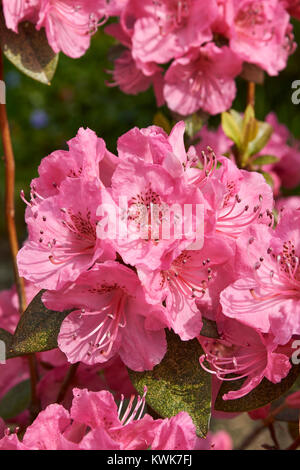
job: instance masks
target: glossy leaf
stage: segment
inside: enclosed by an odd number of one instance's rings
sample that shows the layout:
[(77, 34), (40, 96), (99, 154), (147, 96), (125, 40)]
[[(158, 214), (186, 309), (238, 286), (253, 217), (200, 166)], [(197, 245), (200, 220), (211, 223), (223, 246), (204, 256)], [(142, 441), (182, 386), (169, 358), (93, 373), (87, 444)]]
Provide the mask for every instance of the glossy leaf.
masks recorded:
[(139, 394), (143, 394), (145, 385), (147, 388), (147, 392), (146, 401), (154, 411), (164, 418), (169, 418), (183, 411), (189, 412), (197, 429), (198, 434), (203, 437), (207, 434), (210, 417), (211, 401), (211, 379), (210, 374), (206, 373), (199, 365), (199, 357), (204, 353), (197, 339), (185, 342), (172, 332), (167, 332), (168, 350), (162, 362), (151, 371), (147, 371), (140, 373), (129, 370), (129, 374), (132, 381)]
[(0, 44), (4, 54), (19, 70), (28, 76), (44, 84), (49, 85), (55, 73), (58, 62), (58, 54), (55, 54), (48, 43), (44, 29), (37, 31), (34, 25), (28, 22), (21, 23), (19, 26), (19, 33), (17, 34), (7, 28), (5, 22), (2, 11), (0, 17)]

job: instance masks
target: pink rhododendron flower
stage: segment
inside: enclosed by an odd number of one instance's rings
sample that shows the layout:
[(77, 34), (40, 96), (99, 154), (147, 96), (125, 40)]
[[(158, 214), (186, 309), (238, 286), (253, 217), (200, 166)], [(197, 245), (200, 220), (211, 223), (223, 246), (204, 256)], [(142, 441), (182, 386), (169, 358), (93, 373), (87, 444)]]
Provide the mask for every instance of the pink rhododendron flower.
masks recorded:
[(60, 51), (73, 58), (77, 58), (83, 55), (90, 46), (90, 39), (91, 33), (96, 31), (100, 20), (106, 13), (106, 0), (53, 0), (41, 0), (37, 30), (45, 26), (48, 42), (56, 54)]
[(221, 125), (215, 130), (210, 130), (205, 124), (197, 134), (196, 134), (195, 138), (199, 138), (200, 142), (195, 145), (196, 151), (200, 155), (202, 151), (207, 152), (207, 147), (213, 148), (216, 155), (221, 156), (229, 152), (231, 145), (232, 147), (232, 142), (224, 133)]
[[(154, 450), (230, 450), (232, 446), (230, 437), (224, 432), (220, 432), (215, 435), (210, 433), (206, 439), (201, 439), (196, 436), (195, 426), (187, 413), (183, 412), (172, 418), (155, 420), (146, 413), (143, 417), (145, 402), (145, 393), (142, 398), (138, 397), (134, 406), (134, 394), (126, 407), (123, 397), (118, 408), (111, 393), (107, 391), (91, 392), (85, 389), (81, 390), (75, 388), (72, 406), (69, 413), (62, 405), (52, 404), (40, 413), (32, 425), (28, 427), (21, 442), (15, 434), (0, 435), (0, 450), (146, 450), (150, 448)], [(1, 429), (5, 423), (0, 423)]]
[(38, 169), (39, 177), (34, 179), (31, 184), (31, 205), (35, 205), (42, 200), (48, 197), (58, 194), (61, 185), (65, 180), (74, 179), (83, 179), (96, 182), (100, 186), (110, 186), (112, 175), (117, 165), (118, 161), (117, 157), (109, 152), (106, 148), (105, 142), (89, 129), (80, 128), (76, 137), (67, 142), (69, 150), (58, 150), (43, 158)]
[(295, 210), (300, 209), (300, 196), (290, 196), (292, 197), (281, 198), (276, 201), (276, 209), (280, 212), (287, 211), (285, 210), (291, 211)]
[(164, 96), (170, 109), (177, 112), (182, 115), (186, 115), (191, 114), (200, 109), (212, 114), (217, 114), (230, 108), (236, 94), (236, 88), (234, 79), (241, 71), (241, 61), (226, 45), (220, 48), (211, 42), (199, 48), (192, 48), (186, 55), (175, 60), (168, 69), (165, 76)]
[(300, 143), (290, 135), (290, 133), (287, 127), (279, 123), (275, 113), (271, 113), (266, 117), (266, 121), (273, 127), (273, 133), (269, 141), (262, 151), (260, 155), (272, 155), (278, 158), (278, 162), (271, 165), (264, 166), (264, 170), (270, 172), (274, 178), (274, 176), (278, 178), (282, 185), (288, 188), (295, 188), (300, 182)]
[(285, 399), (285, 403), (286, 403), (288, 407), (298, 409), (300, 409), (300, 392), (298, 391), (291, 394)]
[(180, 336), (182, 340), (189, 340), (198, 336), (202, 327), (201, 308), (199, 311), (199, 300), (203, 298), (207, 292), (213, 273), (214, 265), (224, 263), (232, 253), (225, 242), (218, 240), (207, 240), (201, 250), (184, 250), (181, 254), (171, 261), (168, 269), (152, 271), (148, 269), (142, 268), (138, 269), (138, 274), (145, 288), (147, 300), (153, 304), (162, 303), (165, 305), (164, 312), (164, 318), (167, 325), (171, 328)]
[(40, 6), (41, 0), (3, 0), (3, 10), (6, 23), (7, 27), (17, 33), (18, 31), (18, 24), (22, 21), (28, 20), (32, 22), (36, 22), (38, 18), (38, 13)]
[(236, 53), (245, 61), (256, 64), (263, 69), (270, 75), (277, 75), (279, 71), (285, 68), (288, 57), (294, 50), (294, 45), (291, 25), (289, 23), (289, 17), (280, 0), (228, 0), (233, 5), (226, 8), (226, 19), (230, 26), (230, 47)]
[(243, 234), (238, 241), (238, 255), (236, 263), (236, 268), (241, 278), (225, 289), (220, 296), (224, 315), (234, 318), (264, 333), (272, 332), (277, 344), (286, 345), (292, 336), (300, 334), (300, 277), (299, 264), (300, 248), (299, 244), (300, 236), (300, 211), (285, 211), (275, 231), (263, 225), (254, 225)]
[[(234, 320), (226, 319), (220, 327), (220, 340), (215, 340), (207, 338), (200, 338), (200, 342), (204, 349), (205, 353), (200, 359), (200, 363), (205, 370), (209, 371), (205, 365), (205, 360), (209, 363), (212, 369), (210, 372), (218, 377), (218, 379), (225, 381), (237, 380), (239, 378), (247, 378), (239, 390), (229, 392), (223, 396), (223, 400), (237, 399), (246, 395), (260, 384), (264, 377), (273, 383), (277, 383), (287, 376), (291, 366), (288, 357), (283, 354), (276, 353), (277, 344), (274, 341), (273, 337), (264, 336), (254, 329), (245, 326)], [(234, 377), (229, 375), (234, 373)]]
[[(138, 157), (129, 157), (121, 161), (112, 177), (112, 191), (106, 191), (106, 198), (104, 202), (109, 205), (110, 210), (108, 214), (103, 214), (108, 220), (100, 220), (97, 232), (99, 238), (112, 238), (116, 250), (122, 257), (125, 263), (135, 266), (144, 266), (154, 270), (167, 264), (172, 252), (178, 252), (194, 243), (196, 236), (196, 211), (190, 212), (184, 210), (185, 205), (200, 205), (204, 202), (198, 188), (186, 186), (183, 177), (183, 171), (175, 156), (169, 154), (164, 164), (147, 163)], [(127, 201), (125, 205), (120, 204), (120, 198)], [(106, 231), (109, 223), (110, 230)], [(121, 219), (124, 224), (119, 224)], [(184, 232), (184, 227), (188, 228)], [(114, 210), (110, 209), (115, 206)]]
[(106, 241), (99, 240), (96, 235), (97, 218), (96, 214), (98, 206), (102, 203), (100, 188), (98, 182), (75, 178), (66, 180), (61, 184), (59, 194), (46, 199), (35, 205), (29, 206), (26, 213), (26, 219), (30, 237), (18, 254), (18, 262), (20, 274), (41, 288), (52, 289), (59, 288), (69, 281), (75, 280), (80, 274), (92, 266), (97, 260), (114, 257), (114, 251)]
[(106, 362), (118, 352), (123, 362), (133, 370), (139, 370), (152, 369), (154, 365), (160, 362), (166, 351), (165, 335), (162, 328), (158, 331), (147, 330), (145, 323), (145, 317), (151, 314), (155, 307), (151, 308), (145, 301), (143, 291), (137, 276), (132, 270), (115, 262), (110, 261), (97, 266), (85, 273), (74, 283), (60, 291), (44, 293), (43, 300), (47, 307), (62, 311), (66, 309), (74, 309), (63, 322), (58, 339), (59, 347), (67, 356), (69, 361), (73, 363), (81, 361), (87, 364), (93, 364)]
[(198, 47), (204, 43), (212, 39), (212, 35), (210, 27), (217, 15), (217, 8), (215, 0), (213, 0), (208, 3), (202, 0), (186, 0), (182, 1), (174, 0), (166, 0), (155, 2), (148, 0), (142, 3), (137, 0), (129, 0), (125, 9), (122, 15), (122, 25), (132, 34), (133, 56), (145, 62), (151, 62), (164, 63), (175, 57), (183, 54), (191, 47)]
[(271, 404), (269, 404), (265, 406), (255, 410), (248, 412), (249, 417), (253, 420), (262, 420), (266, 419), (270, 412), (271, 408)]
[(119, 86), (123, 92), (134, 95), (147, 90), (152, 85), (153, 85), (157, 101), (157, 106), (162, 106), (164, 102), (163, 93), (163, 83), (162, 70), (153, 62), (143, 64), (142, 62), (133, 58), (131, 51), (126, 49), (114, 62), (114, 69), (112, 72), (113, 82), (109, 82), (108, 86)]
[(151, 450), (232, 450), (232, 444), (230, 436), (225, 432), (219, 432), (214, 435), (210, 432), (206, 438), (207, 439), (198, 438), (196, 434), (196, 429), (190, 416), (185, 412), (181, 412), (170, 419), (161, 420), (161, 425), (156, 430), (154, 439), (151, 446)]

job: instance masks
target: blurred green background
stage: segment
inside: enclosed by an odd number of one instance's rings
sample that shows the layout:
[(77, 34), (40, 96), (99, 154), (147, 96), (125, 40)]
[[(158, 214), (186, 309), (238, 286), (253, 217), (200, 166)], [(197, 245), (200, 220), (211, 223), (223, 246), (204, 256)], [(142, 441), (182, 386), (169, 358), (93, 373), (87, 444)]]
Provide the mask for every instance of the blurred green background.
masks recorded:
[[(56, 74), (50, 87), (40, 84), (21, 74), (5, 59), (5, 79), (7, 87), (7, 105), (17, 166), (16, 182), (17, 222), (20, 240), (26, 238), (26, 228), (24, 224), (24, 205), (19, 196), (20, 190), (24, 189), (27, 195), (30, 180), (37, 175), (37, 168), (42, 158), (56, 149), (66, 148), (66, 141), (75, 136), (80, 126), (89, 127), (105, 140), (109, 149), (115, 152), (117, 138), (134, 126), (144, 127), (150, 125), (157, 110), (152, 89), (137, 96), (124, 95), (118, 88), (107, 87), (105, 83), (111, 76), (105, 71), (112, 66), (107, 57), (114, 40), (104, 35), (102, 30), (93, 37), (91, 49), (82, 58), (75, 60), (61, 54)], [(291, 85), (293, 81), (300, 78), (300, 46), (289, 61), (288, 66), (279, 76), (266, 78), (265, 85), (257, 87), (256, 113), (259, 119), (263, 119), (271, 110), (276, 112), (280, 121), (286, 124), (294, 135), (300, 139), (300, 107), (291, 103), (292, 92)], [(0, 273), (0, 288), (10, 283), (12, 277), (6, 270), (4, 261), (9, 257), (4, 224), (4, 165), (0, 160), (0, 264), (5, 271), (4, 280)], [(238, 80), (238, 96), (233, 107), (241, 111), (245, 109), (246, 95), (246, 88), (244, 80)], [(300, 45), (300, 22), (294, 24), (296, 42)]]

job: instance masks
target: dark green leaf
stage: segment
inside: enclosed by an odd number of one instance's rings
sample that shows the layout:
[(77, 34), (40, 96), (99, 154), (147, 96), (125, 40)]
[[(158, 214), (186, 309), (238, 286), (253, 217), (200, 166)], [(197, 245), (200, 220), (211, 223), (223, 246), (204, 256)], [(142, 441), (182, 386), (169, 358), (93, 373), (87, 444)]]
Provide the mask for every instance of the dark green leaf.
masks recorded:
[(6, 395), (1, 399), (0, 404), (0, 416), (5, 420), (13, 418), (19, 414), (23, 411), (28, 408), (31, 398), (31, 392), (30, 379), (25, 381), (21, 382), (8, 391)]
[(28, 22), (21, 23), (19, 26), (19, 33), (17, 34), (7, 28), (5, 22), (2, 11), (0, 14), (0, 45), (6, 57), (22, 72), (41, 83), (49, 85), (55, 73), (58, 62), (58, 54), (55, 54), (48, 43), (44, 29), (37, 31), (34, 25)]
[(199, 357), (204, 353), (197, 339), (185, 342), (172, 332), (167, 332), (168, 348), (166, 355), (160, 364), (155, 367), (152, 371), (147, 371), (140, 373), (129, 370), (129, 374), (135, 387), (140, 394), (143, 394), (144, 387), (147, 386), (147, 394), (146, 399), (151, 408), (161, 416), (170, 418), (182, 411), (188, 412), (196, 425), (197, 431), (200, 436), (204, 436), (207, 434), (211, 408), (211, 376), (203, 370), (199, 364)]
[(41, 300), (43, 292), (42, 290), (33, 300), (21, 317), (13, 338), (12, 346), (10, 352), (15, 355), (24, 355), (53, 349), (57, 347), (57, 339), (63, 319), (68, 315), (69, 311), (63, 312), (54, 312), (46, 309)]
[(241, 412), (254, 410), (260, 408), (277, 399), (290, 389), (300, 375), (300, 366), (294, 366), (287, 377), (277, 384), (272, 383), (264, 378), (260, 385), (253, 390), (247, 395), (236, 400), (229, 400), (223, 401), (222, 396), (232, 390), (234, 391), (240, 389), (245, 379), (234, 381), (223, 382), (215, 403), (215, 409), (219, 411), (232, 412)]

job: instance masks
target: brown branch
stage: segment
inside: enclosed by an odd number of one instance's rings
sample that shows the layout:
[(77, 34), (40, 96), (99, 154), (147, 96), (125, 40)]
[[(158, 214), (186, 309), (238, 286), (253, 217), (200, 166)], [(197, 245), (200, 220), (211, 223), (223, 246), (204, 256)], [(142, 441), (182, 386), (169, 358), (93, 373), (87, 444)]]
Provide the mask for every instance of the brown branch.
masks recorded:
[[(18, 295), (20, 312), (22, 314), (25, 310), (27, 306), (24, 280), (20, 278), (17, 264), (18, 242), (15, 220), (15, 162), (11, 139), (10, 130), (7, 115), (6, 104), (0, 104), (0, 128), (4, 153), (5, 171), (5, 215), (12, 261), (14, 273), (15, 282)], [(36, 393), (37, 377), (37, 366), (35, 357), (29, 354), (28, 359), (31, 381), (31, 407), (32, 415), (35, 416), (38, 411), (38, 401)], [(0, 50), (0, 80), (4, 81), (3, 60), (2, 53)]]
[[(15, 221), (15, 205), (14, 201), (15, 193), (15, 163), (6, 108), (6, 104), (0, 104), (0, 124), (3, 148), (4, 152), (5, 170), (5, 179), (6, 183), (5, 188), (5, 212), (8, 235), (16, 286), (19, 300), (19, 304), (21, 313), (26, 309), (26, 299), (24, 281), (19, 275), (16, 258), (18, 251), (18, 242)], [(4, 80), (2, 52), (0, 55), (0, 80)]]
[(81, 363), (76, 363), (71, 365), (67, 374), (63, 382), (57, 397), (56, 403), (62, 403), (70, 386), (71, 386), (75, 378), (76, 373), (79, 365)]
[(297, 450), (300, 446), (300, 436), (298, 436), (298, 438), (285, 450)]
[(247, 96), (247, 104), (252, 106), (254, 109), (255, 105), (255, 96), (256, 86), (254, 82), (250, 81), (249, 83), (248, 81)]

